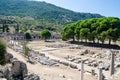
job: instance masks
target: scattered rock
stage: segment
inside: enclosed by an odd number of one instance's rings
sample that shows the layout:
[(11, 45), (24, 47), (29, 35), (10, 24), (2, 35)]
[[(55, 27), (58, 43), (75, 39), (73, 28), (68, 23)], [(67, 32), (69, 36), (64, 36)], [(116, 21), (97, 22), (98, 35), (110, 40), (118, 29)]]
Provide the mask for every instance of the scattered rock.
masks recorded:
[(65, 75), (61, 74), (59, 74), (60, 77), (65, 78)]
[(71, 64), (70, 63), (70, 67), (76, 69), (78, 68), (77, 65)]
[(79, 55), (84, 55), (89, 53), (90, 51), (86, 49), (87, 50), (81, 50), (79, 53)]
[(23, 80), (41, 80), (39, 76), (35, 74), (29, 74), (31, 75), (27, 75)]
[(10, 58), (11, 60), (13, 57), (13, 55), (9, 53), (7, 53), (6, 55), (5, 53), (5, 58), (6, 62), (10, 62)]
[(3, 78), (3, 74), (4, 73), (0, 72), (0, 78)]
[(28, 72), (26, 64), (20, 61), (17, 60), (13, 62), (12, 65), (12, 69), (11, 70), (13, 75), (16, 76), (20, 76), (25, 77), (23, 76), (27, 75)]

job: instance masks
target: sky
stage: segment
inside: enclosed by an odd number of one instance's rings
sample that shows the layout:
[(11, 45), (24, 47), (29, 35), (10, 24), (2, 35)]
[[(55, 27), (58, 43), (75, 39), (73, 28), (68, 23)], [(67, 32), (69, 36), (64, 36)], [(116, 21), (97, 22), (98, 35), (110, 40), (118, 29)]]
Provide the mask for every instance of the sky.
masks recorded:
[(64, 8), (69, 9), (76, 12), (93, 13), (95, 13), (100, 14), (104, 16), (108, 16), (119, 17), (120, 19), (120, 6), (119, 8), (120, 4), (120, 0), (35, 0), (38, 1), (44, 1), (48, 3), (55, 4), (53, 5), (59, 6)]

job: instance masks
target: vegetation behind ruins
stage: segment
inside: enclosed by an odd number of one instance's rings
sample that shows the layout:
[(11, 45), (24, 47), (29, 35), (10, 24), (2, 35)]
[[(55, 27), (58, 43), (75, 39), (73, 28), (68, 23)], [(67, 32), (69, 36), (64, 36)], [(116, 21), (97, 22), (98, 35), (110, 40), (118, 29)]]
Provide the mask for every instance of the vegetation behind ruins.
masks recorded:
[(90, 19), (82, 20), (72, 23), (69, 24), (63, 29), (62, 34), (62, 39), (65, 40), (73, 39), (73, 41), (78, 40), (78, 41), (81, 40), (81, 41), (84, 40), (87, 42), (87, 40), (92, 41), (93, 41), (94, 44), (96, 42), (96, 39), (98, 44), (100, 40), (101, 41), (103, 45), (106, 39), (107, 41), (108, 39), (110, 45), (112, 40), (113, 42), (117, 41), (120, 37), (120, 19), (115, 17), (106, 17), (104, 18), (98, 18)]
[(6, 46), (1, 40), (0, 42), (0, 64), (4, 64), (5, 62), (5, 58), (6, 50)]
[(1, 17), (0, 19), (0, 23), (3, 23), (5, 18), (6, 20), (6, 22), (10, 24), (16, 23), (20, 25), (21, 27), (22, 25), (22, 29), (21, 30), (23, 31), (27, 29), (32, 29), (36, 30), (47, 29), (54, 31), (56, 31), (54, 30), (60, 31), (65, 24), (77, 21), (77, 20), (81, 20), (89, 18), (93, 18), (104, 17), (98, 14), (84, 13), (82, 13), (74, 12), (70, 10), (59, 7), (45, 2), (40, 2), (24, 0), (0, 0), (0, 13)]

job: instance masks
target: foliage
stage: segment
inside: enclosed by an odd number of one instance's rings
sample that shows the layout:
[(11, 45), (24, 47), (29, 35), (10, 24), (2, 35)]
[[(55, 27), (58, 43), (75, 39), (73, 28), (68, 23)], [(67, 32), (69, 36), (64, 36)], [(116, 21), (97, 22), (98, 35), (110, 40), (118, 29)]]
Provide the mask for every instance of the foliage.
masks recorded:
[(28, 33), (25, 33), (24, 37), (25, 35), (25, 40), (27, 40), (27, 41), (32, 39), (32, 38), (31, 34), (27, 32)]
[[(7, 16), (14, 16), (18, 18), (16, 19), (18, 20), (10, 19), (5, 22), (9, 22), (9, 24), (15, 23), (16, 21), (20, 23), (22, 23), (26, 24), (24, 25), (29, 27), (33, 25), (34, 25), (36, 29), (38, 27), (36, 26), (41, 26), (47, 29), (48, 28), (56, 29), (57, 27), (57, 30), (60, 30), (62, 26), (63, 27), (66, 23), (67, 24), (71, 22), (74, 22), (78, 20), (81, 20), (89, 18), (93, 18), (104, 17), (98, 14), (84, 13), (79, 13), (59, 7), (56, 6), (45, 2), (32, 1), (26, 0), (0, 0), (0, 15)], [(17, 17), (19, 17), (23, 18), (21, 19)], [(3, 23), (3, 21), (1, 22), (0, 20), (0, 23)], [(29, 20), (24, 20), (27, 19)]]
[(106, 17), (102, 18), (97, 18), (82, 20), (71, 24), (74, 24), (74, 29), (70, 28), (73, 26), (70, 24), (66, 25), (66, 26), (62, 31), (62, 36), (63, 40), (67, 40), (72, 38), (69, 36), (71, 36), (73, 32), (70, 30), (75, 30), (74, 36), (74, 38), (75, 36), (78, 41), (81, 37), (81, 39), (85, 39), (86, 41), (89, 40), (94, 42), (95, 44), (95, 40), (101, 41), (103, 45), (104, 43), (104, 42), (106, 39), (109, 40), (109, 44), (111, 44), (111, 41), (117, 41), (120, 37), (120, 33), (119, 35), (120, 31), (120, 19), (115, 17)]
[(15, 27), (15, 31), (18, 32), (19, 32), (19, 27), (18, 23)]
[(29, 60), (29, 48), (27, 47), (27, 43), (29, 43), (25, 40), (24, 39), (23, 46), (24, 54), (27, 58), (28, 57)]
[(51, 36), (51, 34), (49, 30), (42, 30), (41, 33), (42, 38), (43, 38), (46, 42), (48, 38), (49, 39)]
[(0, 42), (0, 64), (4, 64), (5, 62), (5, 58), (6, 50), (6, 46), (1, 40)]
[(74, 42), (75, 40), (75, 36), (74, 38), (75, 34), (75, 25), (76, 24), (72, 23), (70, 24), (69, 24), (63, 29), (62, 34), (62, 40), (67, 40), (72, 38)]
[(2, 32), (9, 32), (10, 29), (9, 29), (8, 25), (3, 24), (2, 28)]

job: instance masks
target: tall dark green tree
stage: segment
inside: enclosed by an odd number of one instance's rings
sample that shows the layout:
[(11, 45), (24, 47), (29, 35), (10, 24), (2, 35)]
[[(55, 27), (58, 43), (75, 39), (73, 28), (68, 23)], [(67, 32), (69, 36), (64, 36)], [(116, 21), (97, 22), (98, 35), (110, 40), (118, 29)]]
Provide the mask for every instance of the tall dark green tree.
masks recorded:
[(2, 28), (2, 32), (5, 32), (5, 24), (3, 24)]
[(19, 25), (17, 24), (15, 28), (15, 31), (18, 32), (19, 32)]
[(3, 23), (2, 31), (5, 32), (9, 32), (10, 30), (8, 25), (4, 24)]
[(26, 34), (25, 32), (24, 38), (25, 36), (25, 40), (27, 40), (27, 41), (32, 39), (32, 38), (31, 34), (27, 32)]
[(63, 30), (61, 34), (62, 34), (62, 39), (65, 40), (72, 39), (73, 43), (75, 40), (75, 26), (76, 28), (75, 23), (70, 23), (72, 24), (68, 24)]
[(23, 45), (23, 51), (25, 52), (23, 52), (26, 58), (27, 56), (29, 60), (29, 49), (27, 45), (28, 43), (28, 41), (24, 40)]
[(80, 31), (80, 36), (82, 36), (82, 39), (83, 37), (86, 41), (87, 43), (87, 40), (90, 34), (90, 29), (88, 28), (82, 28)]
[(119, 18), (112, 17), (108, 17), (109, 22), (110, 26), (109, 24), (109, 29), (107, 31), (107, 38), (109, 41), (109, 46), (111, 43), (111, 41), (117, 41), (119, 38), (120, 34), (117, 33), (120, 33), (120, 22)]
[(6, 32), (10, 32), (9, 26), (7, 25), (4, 27), (6, 28)]
[[(73, 36), (75, 36), (74, 39), (75, 37), (78, 41), (81, 37), (81, 39), (86, 39), (84, 40), (88, 41), (86, 40), (93, 41), (94, 44), (97, 39), (99, 43), (100, 40), (103, 45), (106, 39), (109, 43), (110, 45), (111, 43), (111, 41), (117, 41), (120, 37), (120, 19), (115, 17), (105, 17), (103, 18), (96, 18), (83, 20), (73, 23), (68, 24), (62, 31), (62, 39), (64, 40), (68, 40), (73, 38)], [(73, 25), (74, 24), (76, 25)]]
[(2, 66), (5, 62), (5, 57), (6, 51), (6, 47), (5, 42), (4, 44), (1, 40), (0, 43), (0, 64), (2, 64)]
[(50, 31), (48, 30), (42, 30), (41, 33), (40, 33), (42, 38), (46, 41), (48, 40), (46, 39), (50, 39), (51, 35)]

